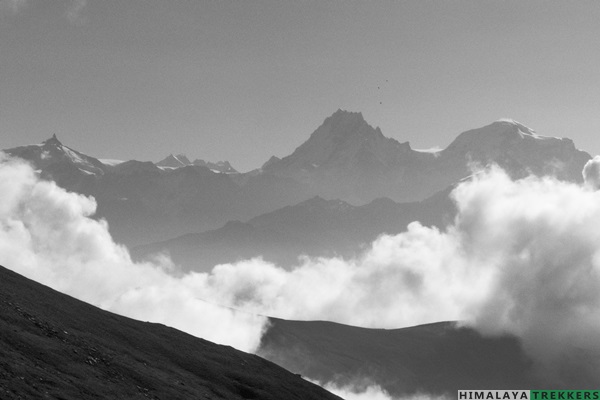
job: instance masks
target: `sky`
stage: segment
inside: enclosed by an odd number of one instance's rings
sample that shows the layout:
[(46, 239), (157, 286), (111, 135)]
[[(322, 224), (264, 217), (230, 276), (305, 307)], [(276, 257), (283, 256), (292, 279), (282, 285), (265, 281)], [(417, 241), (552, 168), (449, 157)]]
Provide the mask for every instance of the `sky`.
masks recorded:
[(40, 142), (55, 133), (64, 144), (98, 158), (158, 160), (173, 152), (211, 161), (226, 160), (242, 172), (261, 166), (271, 155), (284, 156), (290, 153), (338, 108), (362, 112), (367, 122), (382, 129), (383, 133), (415, 148), (445, 147), (462, 131), (483, 126), (501, 118), (512, 118), (547, 136), (571, 137), (577, 146), (593, 155), (600, 153), (600, 2), (560, 0), (470, 1), (396, 1), (308, 0), (282, 1), (174, 0), (0, 0), (0, 149)]

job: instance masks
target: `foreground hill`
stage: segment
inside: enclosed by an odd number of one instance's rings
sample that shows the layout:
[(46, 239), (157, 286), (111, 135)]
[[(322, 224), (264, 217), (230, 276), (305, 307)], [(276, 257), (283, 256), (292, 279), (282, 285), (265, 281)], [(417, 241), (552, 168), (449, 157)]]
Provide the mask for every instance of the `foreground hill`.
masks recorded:
[(164, 399), (335, 399), (339, 398), (262, 358), (200, 339), (162, 325), (137, 321), (107, 312), (50, 289), (0, 266), (0, 399), (46, 398), (67, 399), (89, 399), (93, 398), (128, 399), (143, 398)]
[(400, 329), (369, 329), (322, 321), (290, 321), (272, 318), (270, 327), (262, 339), (258, 354), (274, 362), (311, 379), (323, 382), (337, 382), (342, 385), (358, 382), (375, 383), (394, 396), (404, 396), (410, 394), (447, 394), (454, 398), (458, 389), (533, 389), (537, 388), (582, 389), (595, 389), (596, 377), (573, 374), (566, 374), (561, 382), (536, 375), (531, 363), (524, 353), (517, 339), (512, 337), (485, 338), (472, 329), (458, 328), (454, 322), (442, 322)]

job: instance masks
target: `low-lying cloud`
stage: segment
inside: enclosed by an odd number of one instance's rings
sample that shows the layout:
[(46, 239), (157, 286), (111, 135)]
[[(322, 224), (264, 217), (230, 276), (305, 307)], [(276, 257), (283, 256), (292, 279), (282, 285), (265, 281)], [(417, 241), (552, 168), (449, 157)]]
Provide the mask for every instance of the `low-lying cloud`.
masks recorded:
[(597, 190), (600, 189), (600, 156), (596, 156), (591, 160), (584, 166), (583, 173), (584, 180), (587, 187), (593, 190)]
[[(227, 288), (233, 306), (247, 308), (269, 315), (292, 319), (324, 319), (361, 326), (392, 328), (443, 320), (457, 319), (487, 335), (511, 334), (520, 338), (525, 349), (534, 360), (541, 375), (560, 386), (562, 377), (569, 383), (575, 370), (581, 382), (600, 381), (600, 343), (597, 339), (600, 331), (600, 192), (596, 192), (593, 175), (587, 174), (585, 186), (550, 179), (534, 177), (513, 181), (502, 170), (491, 168), (460, 184), (453, 193), (458, 209), (457, 220), (443, 231), (412, 223), (404, 234), (380, 237), (361, 258), (348, 261), (337, 259), (308, 259), (300, 266), (289, 272), (258, 260), (218, 266), (213, 270), (213, 279), (222, 279), (218, 286)], [(587, 163), (585, 171), (596, 171), (600, 162), (598, 158)]]
[[(333, 383), (325, 383), (313, 382), (323, 387), (327, 390), (346, 400), (400, 400), (391, 396), (383, 389), (377, 385), (373, 385), (359, 388), (347, 387), (339, 386)], [(420, 400), (419, 398), (414, 400)], [(428, 400), (427, 398), (422, 400)], [(409, 400), (408, 398), (404, 400)]]
[[(216, 266), (210, 274), (192, 273), (177, 278), (168, 273), (168, 263), (133, 263), (126, 248), (113, 243), (105, 223), (89, 219), (96, 207), (93, 199), (66, 192), (52, 183), (40, 181), (28, 165), (7, 160), (0, 165), (0, 263), (29, 277), (104, 308), (140, 319), (162, 322), (208, 339), (251, 351), (257, 347), (267, 320), (254, 314), (293, 319), (324, 319), (361, 326), (394, 328), (455, 318), (487, 335), (510, 334), (518, 336), (541, 373), (559, 383), (565, 369), (577, 368), (583, 376), (595, 377), (600, 369), (600, 241), (600, 192), (596, 192), (599, 161), (598, 157), (585, 166), (585, 186), (550, 179), (532, 177), (514, 181), (498, 168), (489, 169), (460, 184), (452, 193), (459, 210), (455, 222), (442, 231), (412, 223), (404, 234), (380, 236), (362, 256), (352, 260), (316, 258), (304, 260), (290, 272), (259, 259)], [(214, 304), (246, 311), (234, 311)]]
[(449, 400), (455, 398), (456, 395), (452, 396), (448, 395), (440, 395), (424, 393), (417, 393), (400, 396), (393, 396), (380, 386), (374, 383), (370, 383), (359, 382), (353, 385), (339, 385), (333, 382), (328, 382), (322, 383), (318, 381), (314, 381), (312, 382), (320, 386), (346, 400)]
[(94, 199), (67, 192), (50, 182), (40, 180), (30, 166), (21, 162), (0, 160), (0, 264), (60, 291), (105, 309), (138, 319), (163, 323), (218, 343), (229, 344), (247, 351), (253, 351), (258, 344), (267, 320), (263, 317), (214, 305), (209, 293), (213, 292), (207, 274), (192, 274), (177, 278), (167, 273), (170, 266), (166, 263), (133, 263), (125, 247), (115, 244), (110, 235), (106, 223), (88, 218), (95, 212), (96, 206)]

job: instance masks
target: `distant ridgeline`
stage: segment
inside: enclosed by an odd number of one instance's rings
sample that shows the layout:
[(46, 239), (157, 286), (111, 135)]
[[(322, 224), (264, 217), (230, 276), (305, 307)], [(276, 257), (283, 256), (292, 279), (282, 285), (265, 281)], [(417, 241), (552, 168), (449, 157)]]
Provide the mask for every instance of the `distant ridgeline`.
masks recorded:
[[(462, 133), (445, 149), (437, 151), (421, 151), (412, 149), (410, 145), (384, 136), (380, 129), (370, 126), (360, 113), (338, 110), (324, 121), (294, 153), (282, 158), (273, 157), (260, 168), (246, 173), (239, 173), (227, 161), (211, 162), (200, 160), (191, 161), (184, 155), (170, 155), (158, 163), (135, 161), (100, 160), (65, 146), (54, 136), (43, 143), (4, 150), (8, 154), (30, 161), (43, 177), (53, 180), (66, 189), (95, 197), (98, 203), (97, 217), (105, 218), (115, 239), (130, 246), (162, 241), (188, 233), (197, 233), (223, 227), (229, 220), (248, 221), (263, 214), (304, 202), (316, 196), (326, 200), (339, 200), (355, 207), (366, 205), (377, 199), (379, 211), (390, 208), (389, 220), (397, 219), (398, 209), (393, 203), (440, 201), (441, 193), (449, 193), (451, 185), (472, 174), (473, 165), (484, 166), (494, 162), (516, 177), (532, 174), (554, 176), (563, 180), (581, 182), (581, 169), (591, 155), (576, 148), (570, 139), (543, 137), (523, 125), (511, 120), (501, 120), (484, 127)], [(404, 207), (400, 221), (393, 231), (403, 230), (407, 220), (424, 219), (423, 210), (411, 215), (410, 207)], [(326, 251), (337, 252), (335, 240), (320, 236)], [(426, 222), (443, 224), (447, 214)], [(262, 235), (276, 235), (288, 229), (283, 228)], [(349, 243), (345, 238), (341, 238), (340, 247)], [(380, 213), (376, 218), (386, 219)], [(357, 239), (370, 240), (370, 236)]]

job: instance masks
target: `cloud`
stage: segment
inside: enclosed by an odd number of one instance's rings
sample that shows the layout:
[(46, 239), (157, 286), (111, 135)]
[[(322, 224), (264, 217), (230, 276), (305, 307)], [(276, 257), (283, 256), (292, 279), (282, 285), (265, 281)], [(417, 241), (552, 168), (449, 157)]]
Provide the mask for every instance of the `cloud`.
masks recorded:
[(254, 315), (267, 315), (291, 319), (319, 319), (370, 327), (394, 328), (455, 318), (487, 335), (512, 334), (520, 338), (526, 351), (533, 357), (541, 375), (558, 385), (577, 375), (580, 382), (600, 384), (600, 344), (597, 339), (600, 332), (600, 194), (593, 190), (593, 164), (588, 164), (585, 186), (550, 179), (531, 177), (514, 181), (498, 168), (489, 169), (460, 184), (452, 193), (458, 209), (456, 220), (444, 230), (425, 227), (417, 222), (410, 224), (406, 232), (393, 236), (383, 235), (360, 257), (350, 260), (335, 258), (305, 259), (289, 272), (259, 258), (215, 267), (209, 274), (193, 273), (177, 277), (169, 275), (169, 260), (151, 263), (132, 263), (127, 249), (112, 242), (105, 222), (89, 219), (95, 210), (95, 200), (61, 190), (53, 183), (40, 181), (28, 165), (7, 160), (0, 164), (0, 262), (22, 274), (101, 307), (140, 319), (161, 322), (211, 340), (249, 350), (256, 348), (267, 319)]
[[(454, 258), (456, 246), (455, 237), (446, 235), (435, 229), (426, 228), (418, 223), (411, 223), (406, 233), (396, 236), (383, 236), (374, 242), (371, 249), (359, 259), (351, 260), (320, 258), (312, 259), (306, 258), (301, 265), (288, 271), (259, 259), (248, 260), (236, 263), (216, 266), (210, 276), (212, 287), (217, 288), (221, 303), (267, 315), (293, 319), (325, 319), (359, 326), (392, 328), (439, 320), (460, 318), (462, 309), (456, 303), (454, 296), (463, 304), (469, 298), (479, 298), (485, 295), (484, 275), (465, 268)], [(462, 289), (466, 286), (482, 289), (466, 292)]]
[(0, 264), (65, 293), (108, 310), (139, 319), (163, 323), (215, 342), (229, 344), (246, 351), (255, 350), (266, 323), (266, 318), (221, 307), (206, 301), (214, 291), (207, 275), (191, 274), (178, 278), (168, 275), (169, 263), (133, 263), (125, 247), (115, 244), (108, 231), (106, 222), (89, 219), (97, 207), (94, 199), (67, 192), (51, 182), (41, 181), (29, 165), (14, 161), (1, 160), (0, 167)]
[(600, 192), (591, 190), (588, 176), (586, 187), (548, 179), (529, 178), (513, 182), (502, 172), (496, 170), (458, 187), (454, 194), (459, 211), (454, 228), (465, 260), (493, 273), (486, 296), (476, 303), (465, 305), (465, 317), (468, 323), (484, 333), (494, 334), (506, 332), (520, 337), (526, 350), (532, 355), (544, 375), (554, 377), (557, 384), (574, 369), (581, 368), (582, 381), (600, 382), (596, 374), (600, 365), (600, 344), (596, 339), (600, 331), (600, 232), (597, 228), (600, 221)]
[(594, 190), (600, 189), (600, 156), (596, 156), (585, 164), (583, 171), (583, 175), (585, 184), (590, 188)]
[(377, 385), (372, 385), (365, 387), (358, 388), (352, 387), (341, 387), (331, 383), (322, 384), (318, 382), (314, 382), (334, 394), (346, 400), (399, 400), (390, 396), (387, 392)]
[(231, 305), (287, 319), (323, 319), (369, 327), (399, 327), (442, 320), (457, 319), (487, 335), (513, 334), (520, 338), (525, 349), (534, 360), (541, 376), (556, 385), (569, 382), (600, 383), (597, 372), (600, 366), (600, 270), (600, 193), (590, 189), (588, 176), (586, 185), (567, 183), (548, 178), (531, 177), (514, 181), (498, 168), (491, 168), (460, 184), (453, 193), (459, 214), (452, 225), (442, 231), (415, 223), (409, 225), (407, 232), (394, 236), (381, 236), (365, 254), (356, 260), (326, 259), (306, 259), (300, 266), (288, 272), (257, 259), (215, 267), (211, 279), (228, 294)]
[(322, 383), (314, 381), (314, 383), (323, 387), (332, 393), (346, 400), (449, 400), (451, 396), (425, 394), (421, 393), (414, 394), (400, 397), (391, 395), (377, 384), (367, 384), (344, 386), (340, 386), (334, 383)]

